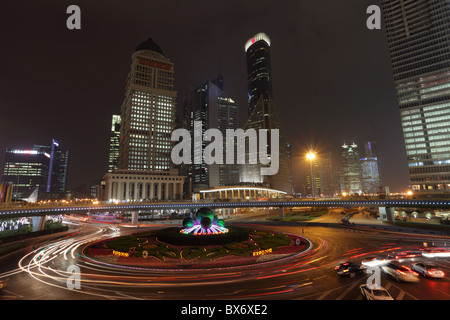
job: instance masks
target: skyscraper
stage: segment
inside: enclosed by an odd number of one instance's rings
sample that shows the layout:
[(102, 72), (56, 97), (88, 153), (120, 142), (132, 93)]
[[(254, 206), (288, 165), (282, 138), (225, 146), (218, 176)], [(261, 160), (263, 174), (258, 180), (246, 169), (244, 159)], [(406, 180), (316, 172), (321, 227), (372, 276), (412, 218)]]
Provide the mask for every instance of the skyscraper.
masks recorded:
[[(261, 129), (268, 130), (266, 153), (272, 160), (278, 158), (279, 160), (279, 169), (277, 174), (265, 176), (261, 176), (261, 164), (250, 164), (250, 157), (257, 157), (259, 160), (258, 154), (250, 154), (248, 146), (246, 148), (246, 164), (240, 166), (240, 182), (245, 183), (261, 184), (279, 190), (290, 193), (292, 190), (289, 180), (287, 152), (287, 145), (286, 141), (279, 117), (275, 108), (272, 91), (270, 48), (271, 41), (267, 35), (263, 33), (258, 33), (246, 42), (245, 47), (247, 66), (249, 117), (245, 125), (244, 130), (253, 129), (257, 131)], [(271, 146), (270, 133), (273, 129), (279, 129), (279, 150), (278, 154), (271, 154), (272, 150)], [(257, 153), (264, 152), (260, 148)]]
[(124, 99), (121, 109), (118, 168), (104, 175), (105, 184), (104, 201), (141, 201), (182, 199), (183, 195), (183, 182), (185, 177), (179, 176), (171, 158), (172, 145), (171, 136), (175, 126), (175, 110), (177, 93), (174, 89), (174, 64), (166, 57), (161, 49), (151, 38), (138, 45), (132, 56), (131, 70), (128, 74)]
[[(306, 171), (306, 185), (307, 189), (306, 192), (312, 195), (319, 196), (331, 196), (339, 192), (339, 188), (337, 184), (336, 173), (333, 165), (331, 152), (315, 157), (312, 161), (310, 169)], [(312, 189), (312, 188), (314, 188), (314, 193)]]
[(358, 147), (356, 143), (352, 143), (350, 146), (345, 143), (342, 146), (342, 167), (340, 177), (341, 191), (352, 194), (362, 192), (361, 175), (360, 159), (360, 155)]
[(162, 50), (152, 39), (148, 40), (140, 44), (132, 55), (132, 62), (126, 85), (125, 96), (121, 111), (121, 129), (118, 166), (120, 169), (152, 171), (167, 170), (172, 167), (171, 156), (172, 143), (171, 134), (175, 125), (175, 110), (177, 93), (174, 89), (174, 64), (164, 55)]
[(119, 153), (120, 141), (121, 115), (113, 115), (112, 120), (110, 136), (109, 162), (108, 165), (108, 172), (113, 172), (118, 166)]
[(8, 182), (14, 184), (14, 197), (17, 198), (25, 197), (37, 187), (39, 188), (39, 195), (46, 193), (47, 197), (53, 198), (65, 193), (67, 190), (67, 181), (69, 161), (69, 151), (62, 148), (57, 140), (53, 139), (51, 146), (34, 145), (32, 149), (6, 149), (3, 182)]
[(382, 186), (381, 174), (379, 165), (375, 142), (371, 140), (364, 143), (365, 157), (360, 159), (361, 171), (361, 179), (362, 189), (363, 193), (377, 194), (378, 188)]
[[(50, 158), (49, 171), (47, 181), (47, 186), (46, 193), (59, 194), (67, 192), (67, 181), (69, 158), (69, 151), (62, 148), (59, 141), (52, 139), (52, 143), (50, 147), (46, 149), (50, 152)], [(34, 147), (37, 149), (37, 146)]]
[(450, 27), (450, 2), (446, 0), (418, 0), (412, 1), (382, 0), (382, 5), (385, 24), (402, 127), (412, 188), (417, 192), (424, 194), (444, 194), (449, 192), (450, 186)]
[(266, 93), (273, 98), (272, 87), (271, 65), (270, 46), (271, 42), (269, 37), (264, 33), (258, 33), (246, 42), (245, 47), (247, 66), (248, 101), (248, 111), (249, 117), (252, 112), (261, 95)]
[(28, 149), (7, 149), (5, 155), (5, 159), (2, 182), (4, 184), (8, 183), (12, 185), (12, 192), (10, 197), (15, 200), (27, 197), (37, 186), (40, 192), (46, 192), (50, 158), (50, 154), (42, 150)]
[[(218, 76), (216, 79), (206, 82), (202, 85), (194, 89), (191, 93), (191, 113), (192, 121), (201, 121), (202, 125), (202, 135), (207, 130), (212, 128), (220, 130), (224, 137), (226, 134), (226, 129), (231, 129), (236, 130), (239, 126), (238, 111), (238, 105), (232, 98), (228, 97), (224, 91), (222, 76)], [(212, 164), (207, 166), (203, 159), (201, 164), (192, 163), (193, 187), (194, 191), (198, 191), (202, 189), (220, 186), (226, 186), (237, 185), (239, 182), (239, 168), (237, 164)], [(202, 149), (203, 151), (208, 142), (202, 141)]]

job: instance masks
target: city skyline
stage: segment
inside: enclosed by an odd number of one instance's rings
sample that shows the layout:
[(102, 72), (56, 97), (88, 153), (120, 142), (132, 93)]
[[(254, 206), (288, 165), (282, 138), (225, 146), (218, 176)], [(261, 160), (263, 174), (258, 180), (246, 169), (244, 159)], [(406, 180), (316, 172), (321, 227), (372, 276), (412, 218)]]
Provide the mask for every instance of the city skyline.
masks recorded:
[[(14, 70), (5, 64), (1, 84), (4, 89), (1, 102), (6, 108), (0, 119), (1, 135), (0, 150), (42, 143), (49, 136), (56, 136), (65, 141), (72, 155), (69, 189), (88, 181), (102, 176), (107, 172), (111, 119), (112, 115), (119, 113), (130, 56), (137, 44), (151, 37), (159, 44), (176, 65), (175, 89), (178, 93), (177, 107), (178, 115), (182, 108), (181, 97), (186, 88), (212, 78), (221, 70), (224, 77), (225, 91), (238, 102), (240, 115), (247, 115), (247, 92), (244, 44), (251, 35), (261, 31), (267, 33), (272, 41), (273, 90), (278, 112), (288, 140), (291, 144), (295, 183), (302, 182), (302, 173), (309, 167), (303, 156), (311, 145), (319, 152), (339, 151), (334, 147), (355, 136), (364, 141), (368, 126), (378, 144), (382, 171), (392, 191), (405, 191), (408, 184), (407, 166), (387, 46), (385, 29), (370, 31), (366, 27), (368, 1), (351, 1), (339, 5), (330, 3), (324, 11), (319, 4), (286, 4), (292, 13), (270, 2), (256, 9), (251, 6), (252, 0), (244, 4), (232, 1), (219, 10), (208, 5), (198, 14), (204, 19), (197, 23), (192, 23), (184, 31), (178, 28), (188, 19), (181, 14), (187, 5), (180, 3), (175, 5), (161, 4), (161, 10), (172, 9), (176, 17), (166, 30), (158, 26), (164, 17), (158, 17), (153, 21), (142, 21), (143, 14), (113, 3), (110, 10), (120, 16), (119, 10), (127, 10), (122, 21), (105, 15), (98, 9), (81, 0), (82, 30), (70, 31), (65, 28), (65, 5), (55, 5), (51, 8), (28, 6), (20, 20), (18, 5), (11, 4), (10, 15), (1, 21), (11, 26), (22, 23), (24, 29), (4, 35), (10, 44), (10, 51), (2, 53), (5, 62), (17, 57), (21, 62), (19, 68)], [(42, 45), (38, 46), (32, 35), (35, 31), (26, 28), (34, 23), (40, 27)], [(29, 90), (29, 94), (21, 97), (17, 93), (17, 84), (25, 78), (29, 80), (22, 85)], [(45, 12), (45, 22), (31, 14), (34, 9)], [(51, 85), (57, 86), (49, 99), (49, 93), (43, 89)], [(200, 28), (205, 25), (221, 25), (221, 28)], [(31, 58), (25, 59), (25, 52), (32, 52)], [(240, 124), (242, 128), (247, 118), (243, 116)], [(280, 20), (282, 14), (288, 15), (284, 21)], [(255, 10), (262, 14), (257, 20)], [(227, 21), (226, 15), (234, 12)], [(56, 67), (63, 63), (67, 68)], [(21, 123), (24, 129), (16, 130)], [(335, 48), (332, 55), (328, 49)], [(343, 74), (348, 81), (341, 80)]]

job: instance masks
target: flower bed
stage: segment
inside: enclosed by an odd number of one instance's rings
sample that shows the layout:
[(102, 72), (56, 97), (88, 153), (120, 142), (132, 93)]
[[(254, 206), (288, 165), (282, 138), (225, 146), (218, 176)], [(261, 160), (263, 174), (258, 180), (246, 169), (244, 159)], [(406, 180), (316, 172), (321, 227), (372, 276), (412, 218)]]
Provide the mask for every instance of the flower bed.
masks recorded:
[[(164, 229), (159, 231), (120, 237), (107, 241), (103, 241), (88, 247), (87, 253), (90, 257), (99, 261), (115, 261), (116, 265), (133, 266), (151, 269), (186, 269), (221, 268), (234, 266), (253, 265), (266, 261), (271, 261), (301, 253), (309, 247), (309, 241), (299, 236), (248, 229), (244, 232), (247, 236), (246, 240), (210, 245), (188, 245), (174, 244), (161, 241), (160, 236)], [(105, 257), (112, 256), (114, 252), (114, 256), (105, 260)]]

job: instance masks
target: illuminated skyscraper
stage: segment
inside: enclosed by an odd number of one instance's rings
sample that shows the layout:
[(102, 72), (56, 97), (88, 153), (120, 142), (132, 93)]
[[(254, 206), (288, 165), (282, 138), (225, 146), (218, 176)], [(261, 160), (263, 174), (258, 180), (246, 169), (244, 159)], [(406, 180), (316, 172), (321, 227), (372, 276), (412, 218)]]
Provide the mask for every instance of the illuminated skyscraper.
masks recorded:
[(376, 149), (376, 145), (374, 141), (367, 141), (364, 143), (365, 153), (365, 157), (360, 159), (361, 171), (361, 177), (362, 191), (365, 193), (375, 194), (382, 185), (381, 175), (379, 166), (377, 153)]
[[(226, 130), (231, 129), (236, 130), (239, 126), (238, 111), (238, 106), (236, 102), (225, 94), (223, 84), (223, 79), (221, 75), (217, 78), (206, 82), (192, 91), (191, 96), (192, 115), (191, 116), (193, 121), (201, 121), (202, 125), (202, 134), (209, 129), (219, 129), (224, 137), (226, 136)], [(202, 163), (192, 164), (193, 186), (194, 191), (198, 191), (202, 189), (220, 186), (226, 186), (237, 185), (239, 182), (239, 168), (237, 164), (213, 164), (207, 165), (202, 159)], [(202, 140), (202, 151), (208, 143)]]
[[(259, 162), (256, 164), (250, 164), (250, 159), (253, 158), (259, 159), (258, 154), (263, 151), (259, 150), (257, 154), (250, 154), (248, 144), (246, 147), (246, 164), (240, 166), (240, 183), (261, 184), (279, 190), (290, 193), (293, 191), (289, 181), (287, 145), (283, 130), (275, 106), (272, 94), (271, 65), (270, 58), (270, 39), (265, 33), (258, 33), (247, 41), (245, 45), (245, 49), (247, 61), (247, 72), (249, 104), (249, 117), (245, 125), (244, 130), (253, 129), (257, 132), (261, 129), (268, 130), (266, 153), (272, 160), (278, 158), (279, 164), (278, 174), (262, 176), (261, 171), (262, 166)], [(279, 154), (271, 154), (272, 150), (272, 142), (270, 138), (272, 129), (279, 129)]]
[(66, 192), (67, 190), (67, 181), (69, 161), (69, 151), (62, 148), (57, 140), (53, 139), (51, 146), (34, 145), (32, 149), (6, 149), (5, 160), (3, 175), (3, 182), (8, 182), (14, 184), (14, 197), (20, 198), (25, 197), (37, 187), (39, 187), (39, 195), (46, 193), (46, 197), (53, 198)]
[(450, 187), (450, 37), (450, 0), (416, 0), (412, 1), (382, 0), (382, 5), (385, 24), (402, 127), (412, 188), (417, 192), (424, 194), (448, 194)]
[(341, 191), (352, 194), (358, 193), (362, 193), (361, 172), (360, 159), (360, 155), (358, 147), (356, 143), (352, 143), (350, 146), (345, 143), (342, 146), (342, 168), (340, 177), (341, 181)]
[(118, 166), (119, 153), (120, 141), (121, 115), (113, 115), (112, 120), (110, 136), (109, 162), (108, 165), (108, 172), (113, 172)]
[(174, 89), (174, 65), (163, 53), (160, 47), (150, 39), (137, 46), (132, 56), (132, 62), (126, 85), (125, 96), (121, 111), (121, 131), (119, 153), (119, 169), (151, 171), (167, 170), (172, 167), (171, 156), (172, 143), (171, 134), (175, 126), (175, 110), (177, 93)]
[(271, 42), (269, 37), (264, 33), (258, 33), (246, 42), (245, 47), (247, 66), (248, 101), (248, 111), (249, 117), (252, 112), (261, 95), (266, 93), (273, 98), (272, 87), (271, 64), (270, 46)]
[(164, 55), (162, 50), (151, 38), (137, 46), (132, 56), (131, 70), (128, 75), (123, 103), (121, 109), (118, 168), (104, 176), (105, 182), (104, 201), (140, 201), (181, 199), (183, 195), (183, 185), (184, 177), (178, 176), (178, 170), (174, 168), (171, 157), (172, 145), (171, 136), (175, 126), (175, 110), (177, 93), (174, 89), (174, 64)]
[(10, 183), (12, 186), (12, 199), (20, 199), (26, 197), (38, 186), (40, 192), (46, 192), (50, 158), (50, 154), (47, 152), (42, 150), (28, 149), (6, 149), (2, 183)]

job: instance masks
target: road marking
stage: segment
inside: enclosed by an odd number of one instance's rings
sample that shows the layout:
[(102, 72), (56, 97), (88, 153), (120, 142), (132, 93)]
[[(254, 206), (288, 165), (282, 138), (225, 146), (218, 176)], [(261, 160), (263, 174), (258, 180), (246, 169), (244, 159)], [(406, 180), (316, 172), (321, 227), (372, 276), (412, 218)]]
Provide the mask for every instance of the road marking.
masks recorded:
[(344, 297), (354, 288), (358, 285), (359, 285), (360, 281), (356, 281), (354, 282), (340, 295), (336, 298), (336, 300), (340, 300)]
[(333, 291), (333, 289), (331, 290), (326, 291), (321, 295), (315, 300), (323, 300), (327, 295)]
[(448, 293), (441, 291), (443, 290), (437, 289), (435, 290), (438, 291), (448, 296), (450, 296)]
[(399, 294), (395, 300), (402, 300), (404, 296), (406, 293), (405, 291), (401, 290)]

